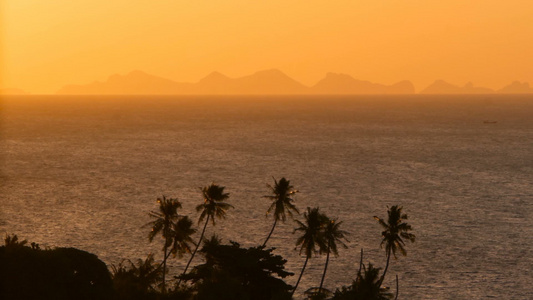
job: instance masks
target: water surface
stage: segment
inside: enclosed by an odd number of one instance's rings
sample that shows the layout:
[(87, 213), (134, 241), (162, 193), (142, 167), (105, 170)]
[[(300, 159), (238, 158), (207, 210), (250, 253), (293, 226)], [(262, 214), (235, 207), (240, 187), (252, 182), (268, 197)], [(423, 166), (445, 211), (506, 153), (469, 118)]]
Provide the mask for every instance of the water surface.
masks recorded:
[[(301, 211), (316, 206), (329, 215), (343, 221), (344, 230), (350, 231), (348, 249), (340, 249), (340, 255), (331, 259), (325, 286), (331, 289), (352, 282), (358, 267), (360, 248), (365, 249), (365, 260), (384, 267), (386, 253), (379, 247), (381, 230), (372, 216), (386, 217), (387, 206), (402, 204), (417, 237), (416, 243), (407, 245), (408, 255), (392, 262), (386, 283), (392, 286), (395, 273), (400, 277), (400, 299), (478, 299), (485, 298), (532, 299), (533, 231), (533, 97), (515, 96), (299, 97), (84, 97), (27, 96), (1, 98), (1, 133), (0, 230), (48, 246), (72, 246), (95, 253), (108, 264), (143, 257), (152, 251), (160, 258), (161, 244), (148, 244), (148, 211), (156, 209), (155, 199), (162, 195), (180, 198), (184, 213), (198, 219), (194, 207), (202, 200), (198, 188), (214, 182), (226, 186), (235, 209), (207, 231), (249, 247), (260, 244), (268, 234), (272, 221), (264, 216), (270, 202), (261, 197), (269, 192), (266, 184), (284, 175), (300, 191), (295, 202)], [(289, 221), (277, 228), (268, 244), (289, 260), (286, 268), (298, 274), (304, 260), (294, 249), (293, 222)], [(298, 290), (319, 285), (325, 257), (312, 258)], [(175, 272), (181, 271), (187, 260), (174, 259), (170, 263)], [(294, 285), (296, 276), (286, 281)]]

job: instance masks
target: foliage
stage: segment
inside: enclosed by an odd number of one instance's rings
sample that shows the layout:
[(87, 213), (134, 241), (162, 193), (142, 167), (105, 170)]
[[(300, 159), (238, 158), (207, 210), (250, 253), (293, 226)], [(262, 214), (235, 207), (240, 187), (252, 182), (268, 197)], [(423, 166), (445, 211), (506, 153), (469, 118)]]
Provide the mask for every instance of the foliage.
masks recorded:
[[(207, 215), (207, 218), (202, 230), (199, 240), (182, 274), (185, 275), (202, 241), (208, 224), (210, 219), (212, 220), (212, 224), (215, 225), (215, 217), (220, 219), (225, 218), (226, 210), (232, 208), (233, 206), (225, 202), (229, 197), (229, 193), (224, 192), (225, 187), (213, 183), (201, 189), (204, 202), (196, 207), (197, 212), (201, 212), (198, 222), (200, 224)], [(181, 278), (178, 283), (178, 286), (181, 282)]]
[(185, 253), (191, 253), (191, 244), (195, 245), (192, 235), (196, 233), (196, 229), (192, 227), (193, 223), (188, 216), (184, 216), (179, 218), (177, 222), (173, 224), (173, 228), (171, 253), (175, 256), (182, 258)]
[(326, 252), (327, 256), (326, 260), (323, 274), (318, 291), (320, 296), (325, 295), (323, 285), (329, 261), (330, 253), (332, 253), (338, 257), (337, 242), (345, 248), (347, 248), (346, 244), (341, 240), (346, 240), (345, 236), (349, 233), (340, 229), (342, 222), (335, 219), (331, 219), (324, 215), (323, 218), (322, 232), (324, 240), (327, 245)]
[[(340, 229), (340, 227), (343, 222), (335, 219), (331, 219), (327, 217), (324, 218), (325, 223), (323, 226), (323, 237), (327, 246), (325, 253), (330, 252), (337, 256), (338, 254), (337, 243), (338, 243), (345, 248), (348, 246), (341, 240), (347, 240), (346, 236), (348, 232)], [(324, 252), (322, 248), (322, 252)]]
[(281, 256), (272, 254), (274, 248), (266, 249), (262, 247), (241, 248), (238, 243), (232, 242), (228, 245), (222, 245), (216, 237), (211, 237), (200, 250), (206, 259), (205, 263), (195, 267), (190, 273), (180, 277), (184, 280), (191, 282), (197, 292), (195, 299), (255, 299), (259, 300), (276, 299), (289, 299), (289, 291), (293, 288), (280, 279), (294, 274), (284, 270), (286, 261)]
[[(194, 245), (194, 241), (192, 239), (192, 235), (197, 231), (193, 227), (193, 222), (186, 216), (179, 216), (177, 210), (181, 207), (181, 203), (176, 199), (167, 199), (164, 195), (162, 198), (158, 198), (159, 208), (159, 212), (151, 212), (150, 216), (156, 219), (146, 225), (153, 227), (148, 235), (150, 243), (156, 235), (161, 234), (164, 240), (163, 251), (163, 260), (160, 266), (156, 268), (158, 270), (161, 266), (163, 267), (162, 274), (161, 287), (163, 291), (166, 291), (165, 283), (166, 284), (165, 276), (167, 271), (166, 264), (168, 258), (171, 254), (180, 258), (187, 253), (191, 253), (191, 244)], [(168, 250), (170, 246), (170, 252)]]
[(389, 266), (390, 258), (392, 253), (396, 259), (396, 253), (398, 250), (405, 256), (406, 254), (404, 238), (405, 239), (411, 242), (415, 242), (415, 235), (409, 232), (413, 230), (411, 226), (403, 221), (408, 219), (407, 214), (402, 213), (402, 206), (395, 205), (388, 209), (388, 217), (387, 221), (375, 216), (374, 217), (383, 228), (381, 247), (385, 244), (385, 248), (387, 259), (384, 271), (379, 283), (382, 284)]
[(293, 212), (299, 214), (299, 211), (293, 203), (291, 196), (297, 193), (298, 191), (293, 189), (294, 187), (289, 183), (291, 182), (283, 177), (279, 181), (279, 182), (274, 179), (274, 186), (266, 185), (271, 189), (272, 195), (263, 196), (273, 201), (267, 212), (267, 217), (273, 210), (274, 222), (272, 228), (263, 245), (264, 247), (271, 236), (278, 221), (280, 220), (284, 222), (286, 219), (286, 214), (293, 218)]
[(285, 221), (287, 213), (292, 219), (293, 215), (293, 212), (299, 213), (298, 209), (293, 204), (294, 199), (290, 198), (295, 194), (299, 192), (290, 184), (290, 181), (283, 177), (278, 181), (274, 180), (274, 186), (266, 185), (271, 189), (272, 195), (263, 196), (273, 201), (271, 205), (267, 211), (267, 215), (273, 211), (274, 211), (274, 219), (279, 220)]
[(326, 251), (327, 247), (323, 232), (323, 226), (327, 221), (327, 217), (319, 212), (319, 207), (312, 209), (308, 207), (306, 212), (304, 212), (304, 222), (296, 220), (298, 227), (294, 230), (294, 234), (299, 231), (304, 233), (296, 240), (296, 246), (300, 246), (300, 255), (304, 252), (306, 256), (306, 259), (291, 295), (292, 296), (295, 292), (299, 284), (304, 272), (309, 259), (311, 258), (313, 254), (319, 253), (319, 251)]
[(24, 241), (21, 242), (14, 236), (6, 240), (6, 245), (0, 247), (0, 280), (2, 290), (0, 295), (2, 299), (8, 300), (15, 299), (52, 299), (56, 300), (73, 299), (87, 300), (92, 299), (111, 299), (114, 295), (112, 281), (106, 265), (93, 254), (73, 248), (59, 248), (42, 250), (38, 247), (28, 247)]
[[(354, 300), (385, 300), (394, 298), (394, 294), (382, 286), (389, 264), (390, 257), (399, 252), (406, 256), (405, 241), (415, 242), (411, 226), (404, 221), (408, 219), (401, 206), (393, 206), (387, 210), (387, 220), (374, 217), (383, 228), (381, 246), (385, 248), (387, 259), (383, 273), (371, 264), (363, 265), (363, 251), (361, 255), (360, 269), (351, 285), (338, 288), (334, 293), (323, 287), (330, 255), (338, 256), (338, 245), (347, 248), (345, 243), (347, 232), (340, 228), (343, 223), (320, 212), (318, 208), (307, 208), (302, 221), (298, 220), (294, 233), (300, 233), (296, 240), (296, 249), (306, 258), (295, 286), (288, 285), (284, 279), (295, 274), (285, 270), (286, 261), (282, 256), (273, 254), (274, 248), (264, 248), (278, 221), (286, 219), (286, 215), (293, 217), (293, 212), (299, 213), (291, 198), (296, 192), (288, 180), (282, 178), (271, 186), (272, 195), (266, 197), (273, 201), (266, 214), (273, 213), (274, 223), (270, 232), (262, 246), (243, 248), (235, 241), (224, 245), (216, 235), (204, 241), (204, 235), (210, 220), (215, 226), (215, 219), (224, 219), (227, 209), (234, 207), (225, 201), (230, 197), (224, 187), (212, 184), (201, 189), (204, 202), (195, 208), (200, 213), (198, 224), (205, 220), (198, 244), (191, 238), (197, 231), (190, 217), (177, 215), (182, 204), (176, 199), (163, 197), (158, 199), (158, 211), (149, 212), (153, 219), (149, 224), (151, 231), (148, 236), (150, 243), (157, 235), (163, 238), (163, 261), (159, 264), (154, 262), (154, 256), (150, 254), (145, 260), (124, 260), (116, 266), (111, 266), (112, 276), (104, 263), (94, 255), (74, 248), (41, 249), (38, 244), (19, 239), (16, 235), (4, 237), (5, 246), (0, 246), (0, 299), (66, 299), (169, 300), (173, 299), (190, 300), (290, 300), (302, 277), (309, 259), (315, 254), (327, 254), (319, 287), (312, 287), (304, 293), (309, 299)], [(182, 274), (176, 278), (180, 280), (170, 289), (165, 288), (166, 261), (172, 255), (180, 258), (191, 252), (192, 245), (196, 246)], [(199, 247), (205, 263), (196, 266), (187, 274), (187, 269)]]
[(356, 280), (348, 287), (344, 286), (340, 289), (336, 290), (331, 300), (385, 300), (392, 299), (394, 295), (389, 292), (388, 288), (380, 288), (380, 279), (379, 274), (380, 268), (375, 268), (370, 262), (367, 267), (363, 265), (363, 270), (359, 270)]
[(411, 242), (415, 242), (415, 235), (408, 232), (412, 230), (412, 226), (403, 221), (409, 219), (407, 214), (402, 213), (402, 207), (395, 205), (388, 210), (388, 217), (387, 222), (379, 217), (374, 217), (384, 229), (382, 233), (383, 240), (382, 238), (381, 246), (385, 245), (385, 248), (388, 253), (390, 250), (396, 259), (396, 252), (399, 251), (405, 256), (406, 254), (404, 238), (405, 239)]
[(172, 242), (172, 235), (173, 237), (172, 227), (174, 223), (178, 219), (178, 215), (177, 210), (181, 207), (181, 203), (177, 199), (167, 198), (164, 195), (162, 198), (158, 198), (157, 202), (159, 205), (158, 210), (160, 211), (155, 212), (153, 211), (149, 213), (150, 217), (156, 219), (146, 224), (152, 227), (148, 237), (151, 243), (155, 237), (160, 234), (165, 240), (164, 245), (164, 249), (170, 246)]
[(6, 235), (5, 240), (4, 238), (5, 246), (6, 248), (10, 249), (23, 247), (29, 242), (26, 240), (19, 241), (18, 236), (16, 235), (10, 236), (12, 235)]
[(213, 225), (215, 225), (215, 217), (220, 219), (225, 218), (226, 210), (233, 207), (233, 206), (225, 202), (229, 197), (229, 193), (224, 193), (225, 187), (214, 184), (212, 184), (201, 189), (204, 200), (204, 202), (196, 207), (197, 212), (201, 212), (198, 222), (201, 223), (206, 216), (210, 217)]
[(162, 279), (162, 269), (158, 268), (154, 261), (153, 255), (150, 254), (145, 260), (138, 259), (135, 264), (129, 260), (123, 260), (118, 266), (112, 265), (113, 283), (117, 296), (117, 300), (125, 300), (148, 299), (155, 297), (155, 287)]
[(326, 216), (320, 213), (318, 207), (312, 209), (308, 207), (306, 212), (304, 214), (304, 222), (296, 220), (298, 226), (293, 232), (301, 232), (303, 233), (297, 240), (295, 245), (300, 246), (300, 254), (305, 253), (306, 257), (310, 257), (314, 254), (319, 253), (319, 251), (326, 251), (327, 247), (326, 242), (322, 233), (323, 226), (327, 221)]

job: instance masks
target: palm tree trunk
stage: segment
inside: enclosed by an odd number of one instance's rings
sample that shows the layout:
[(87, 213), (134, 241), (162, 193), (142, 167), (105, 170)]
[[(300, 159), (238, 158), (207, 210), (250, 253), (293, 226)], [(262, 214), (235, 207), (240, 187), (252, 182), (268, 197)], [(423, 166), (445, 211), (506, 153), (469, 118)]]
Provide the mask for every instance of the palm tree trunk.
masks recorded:
[(356, 278), (358, 278), (361, 273), (362, 265), (363, 267), (363, 248), (361, 248), (361, 256), (360, 260), (359, 269), (357, 273)]
[(291, 294), (291, 300), (298, 286), (303, 274), (309, 259), (309, 256), (307, 256), (303, 266), (302, 269), (301, 273), (293, 290)]
[(267, 242), (271, 236), (277, 223), (277, 219), (276, 217), (274, 218), (275, 220), (273, 224), (272, 228), (270, 232), (262, 246), (263, 247), (265, 247)]
[[(164, 265), (165, 261), (172, 253), (170, 250), (166, 255), (165, 258), (165, 260), (162, 261), (154, 271), (156, 271), (160, 269)], [(166, 264), (165, 265), (166, 267)]]
[(387, 257), (386, 266), (380, 279), (379, 284), (379, 286), (380, 288), (384, 280), (389, 264), (391, 253), (391, 248), (389, 248), (387, 252)]
[(329, 261), (330, 253), (330, 245), (328, 244), (327, 254), (325, 266), (321, 281), (319, 289), (320, 294), (322, 291), (322, 289), (326, 273)]
[[(195, 249), (191, 256), (191, 257), (186, 266), (182, 274), (183, 275), (185, 275), (189, 267), (189, 266), (193, 259), (203, 239), (207, 225), (209, 221), (210, 217), (210, 215), (208, 215), (202, 231), (199, 241), (197, 244)], [(181, 278), (178, 282), (178, 286), (181, 282)]]
[(398, 298), (399, 292), (398, 275), (396, 275), (396, 276), (396, 293), (395, 300), (399, 299)]
[[(167, 247), (165, 244), (164, 251), (163, 268), (163, 272), (162, 287), (162, 291), (164, 294), (165, 290), (165, 280), (166, 270), (167, 252)], [(166, 241), (165, 242), (166, 244)]]

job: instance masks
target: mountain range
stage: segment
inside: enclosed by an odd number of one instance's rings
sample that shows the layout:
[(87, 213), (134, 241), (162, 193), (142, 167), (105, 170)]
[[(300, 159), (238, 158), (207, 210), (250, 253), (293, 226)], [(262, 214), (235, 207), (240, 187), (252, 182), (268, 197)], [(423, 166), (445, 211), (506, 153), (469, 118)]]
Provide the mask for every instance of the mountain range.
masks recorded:
[(60, 89), (56, 94), (157, 94), (161, 95), (182, 94), (186, 95), (197, 94), (221, 95), (240, 94), (269, 94), (273, 95), (320, 94), (414, 94), (414, 85), (408, 81), (403, 81), (390, 86), (358, 80), (346, 74), (329, 73), (315, 85), (311, 87), (306, 86), (291, 78), (277, 69), (271, 69), (257, 72), (251, 75), (237, 78), (230, 78), (218, 72), (213, 72), (196, 83), (182, 83), (155, 76), (139, 71), (134, 71), (126, 75), (113, 75), (103, 82), (95, 82), (84, 85), (67, 85)]
[(421, 91), (420, 94), (529, 94), (533, 93), (533, 88), (531, 88), (527, 82), (523, 82), (515, 81), (499, 90), (495, 90), (487, 88), (481, 87), (476, 87), (470, 82), (463, 86), (459, 86), (451, 84), (442, 80), (438, 80), (433, 83)]
[[(352, 95), (415, 94), (415, 88), (410, 81), (404, 80), (392, 85), (385, 85), (356, 79), (349, 75), (337, 73), (327, 73), (325, 77), (312, 86), (304, 85), (276, 69), (270, 69), (257, 72), (253, 74), (237, 78), (231, 78), (218, 72), (213, 72), (195, 83), (178, 82), (168, 79), (148, 74), (142, 71), (134, 71), (124, 75), (114, 74), (102, 82), (96, 81), (92, 83), (80, 85), (67, 85), (58, 90), (56, 94), (65, 95), (165, 95), (230, 95), (235, 94), (268, 95)], [(516, 81), (498, 90), (475, 86), (470, 82), (463, 86), (454, 85), (443, 80), (437, 80), (418, 93), (423, 94), (533, 94), (533, 88), (526, 82)], [(13, 89), (0, 89), (0, 95), (28, 94), (21, 90)]]

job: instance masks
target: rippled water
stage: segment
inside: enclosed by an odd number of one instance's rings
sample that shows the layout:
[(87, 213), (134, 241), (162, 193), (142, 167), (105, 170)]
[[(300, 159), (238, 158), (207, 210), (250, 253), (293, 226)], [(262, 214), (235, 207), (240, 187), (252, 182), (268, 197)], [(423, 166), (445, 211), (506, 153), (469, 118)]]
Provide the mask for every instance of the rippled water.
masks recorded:
[[(483, 298), (532, 299), (533, 233), (533, 97), (516, 96), (304, 97), (173, 98), (169, 97), (32, 97), (4, 97), (1, 101), (1, 140), (0, 232), (13, 233), (42, 245), (76, 247), (95, 253), (108, 264), (117, 263), (123, 258), (140, 258), (151, 252), (159, 253), (161, 244), (148, 244), (146, 223), (150, 221), (147, 213), (156, 208), (155, 199), (161, 195), (179, 198), (183, 203), (183, 212), (196, 219), (194, 208), (201, 200), (198, 187), (214, 182), (227, 187), (234, 209), (208, 233), (216, 232), (226, 240), (235, 240), (248, 247), (262, 243), (270, 228), (272, 220), (264, 218), (269, 202), (261, 197), (269, 192), (266, 183), (272, 183), (272, 177), (286, 176), (300, 192), (295, 199), (301, 212), (308, 206), (317, 206), (330, 216), (338, 217), (349, 232), (349, 249), (339, 249), (340, 255), (332, 258), (324, 286), (331, 289), (350, 283), (356, 272), (361, 248), (365, 249), (365, 260), (384, 267), (385, 251), (379, 248), (381, 230), (372, 216), (386, 216), (387, 205), (402, 204), (417, 237), (416, 243), (407, 245), (408, 255), (392, 261), (387, 282), (392, 287), (394, 275), (399, 274), (401, 299), (479, 299)], [(304, 260), (294, 250), (293, 221), (278, 226), (269, 244), (288, 260), (287, 269), (298, 274)], [(325, 258), (317, 256), (310, 261), (299, 290), (318, 285)], [(174, 259), (170, 264), (177, 273), (186, 261)], [(287, 282), (294, 284), (296, 275)]]

